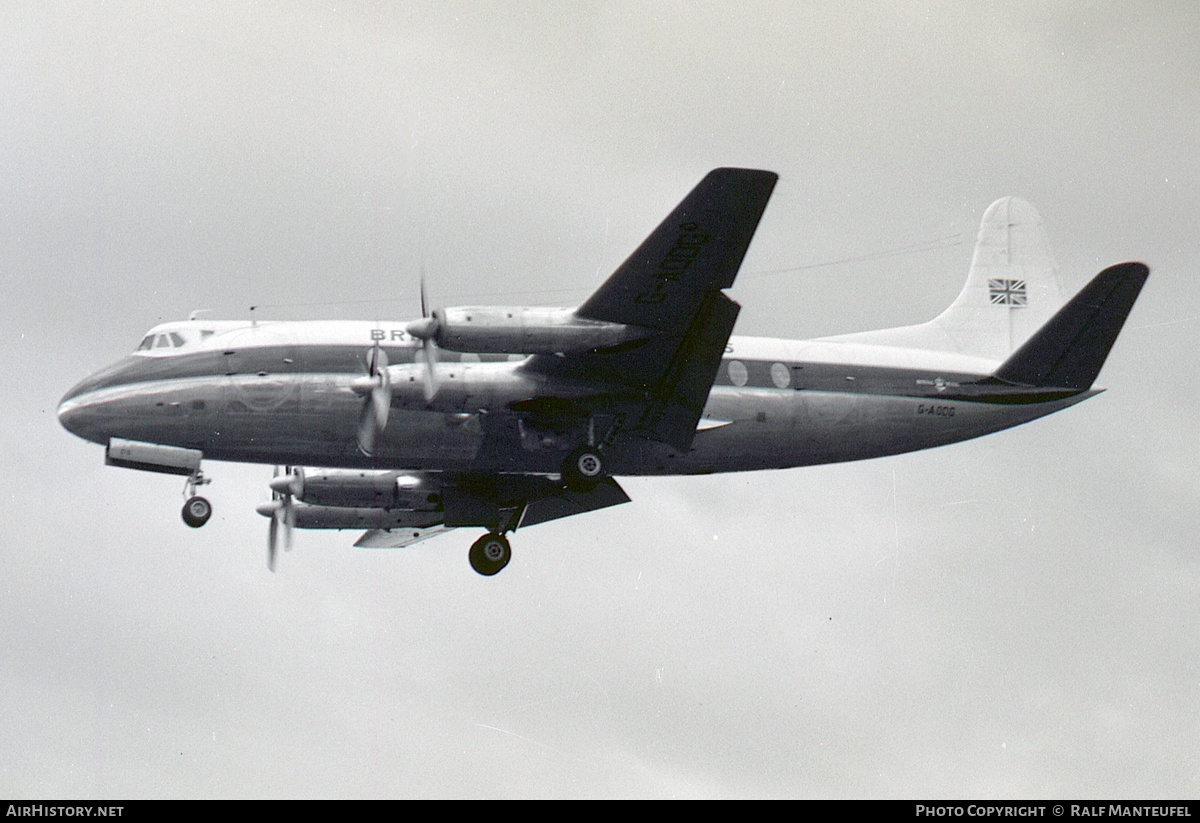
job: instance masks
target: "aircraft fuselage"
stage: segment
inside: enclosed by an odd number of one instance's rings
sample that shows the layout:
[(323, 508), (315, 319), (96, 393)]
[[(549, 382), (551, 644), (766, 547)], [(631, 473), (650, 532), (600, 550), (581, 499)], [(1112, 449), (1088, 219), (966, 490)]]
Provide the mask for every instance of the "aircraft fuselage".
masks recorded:
[[(590, 437), (604, 437), (604, 424), (635, 408), (638, 398), (628, 387), (614, 386), (608, 394), (593, 381), (551, 380), (523, 368), (525, 356), (439, 354), (437, 393), (429, 400), (424, 392), (425, 366), (420, 342), (409, 337), (402, 326), (367, 322), (304, 322), (241, 324), (191, 321), (160, 325), (147, 338), (162, 343), (138, 351), (77, 385), (65, 397), (58, 413), (65, 427), (85, 439), (106, 445), (112, 437), (202, 451), (205, 459), (331, 467), (554, 475), (559, 470), (564, 453)], [(1095, 391), (1014, 394), (983, 383), (997, 363), (954, 354), (822, 340), (796, 341), (731, 336), (699, 425), (698, 433), (686, 453), (667, 445), (620, 434), (605, 445), (607, 472), (617, 477), (774, 469), (876, 457), (962, 441), (1035, 419), (1095, 395)], [(378, 345), (387, 355), (392, 393), (388, 421), (371, 455), (357, 448), (355, 436), (363, 406), (361, 383), (372, 347)], [(582, 429), (579, 418), (552, 413), (532, 416), (511, 407), (531, 397), (549, 396), (583, 409), (590, 403), (603, 411), (600, 434)]]

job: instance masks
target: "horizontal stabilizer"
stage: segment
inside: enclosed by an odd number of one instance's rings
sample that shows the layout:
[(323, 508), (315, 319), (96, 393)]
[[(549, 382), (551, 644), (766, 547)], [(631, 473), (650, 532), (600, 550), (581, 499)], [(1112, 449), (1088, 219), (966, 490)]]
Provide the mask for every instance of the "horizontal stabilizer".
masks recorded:
[(1094, 382), (1149, 274), (1149, 268), (1141, 263), (1131, 262), (1111, 266), (1100, 273), (1004, 362), (994, 374), (995, 378), (1008, 383), (1039, 387), (1060, 387), (1086, 391)]

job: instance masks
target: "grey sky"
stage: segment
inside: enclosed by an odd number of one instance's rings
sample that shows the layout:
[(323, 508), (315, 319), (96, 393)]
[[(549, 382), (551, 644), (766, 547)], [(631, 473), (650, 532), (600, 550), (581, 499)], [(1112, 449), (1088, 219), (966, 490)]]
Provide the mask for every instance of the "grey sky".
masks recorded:
[[(654, 3), (37, 3), (0, 8), (0, 343), (6, 379), (0, 472), (0, 626), (0, 794), (7, 796), (788, 796), (1195, 797), (1200, 787), (1200, 617), (1197, 337), (1200, 7), (1190, 2)], [(53, 413), (67, 387), (133, 348), (147, 327), (207, 307), (217, 316), (291, 319), (413, 317), (422, 265), (435, 301), (574, 303), (584, 298), (711, 167), (768, 167), (782, 176), (732, 295), (744, 305), (737, 333), (802, 338), (925, 320), (960, 290), (981, 213), (998, 196), (1019, 195), (1039, 208), (1068, 291), (1111, 262), (1145, 260), (1153, 274), (1099, 380), (1111, 391), (1055, 416), (971, 443), (871, 462), (770, 473), (626, 482), (633, 504), (516, 533), (514, 562), (496, 579), (480, 579), (466, 564), (467, 532), (394, 553), (352, 549), (353, 534), (302, 533), (273, 576), (265, 570), (267, 468), (213, 464), (214, 520), (197, 532), (180, 524), (181, 482), (103, 466), (101, 450), (62, 431)], [(934, 250), (820, 267), (925, 242)]]

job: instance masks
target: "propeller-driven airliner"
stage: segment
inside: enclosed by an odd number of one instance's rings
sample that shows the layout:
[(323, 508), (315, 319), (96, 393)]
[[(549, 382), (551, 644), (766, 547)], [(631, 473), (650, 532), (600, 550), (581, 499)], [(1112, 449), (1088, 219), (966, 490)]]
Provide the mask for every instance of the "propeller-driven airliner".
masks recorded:
[(268, 519), (268, 565), (274, 570), (279, 531), (290, 548), (293, 529), (363, 529), (359, 547), (404, 547), (456, 528), (484, 528), (467, 555), (475, 572), (493, 576), (511, 560), (509, 534), (521, 528), (630, 501), (615, 478), (780, 469), (892, 455), (971, 439), (1054, 413), (1100, 393), (1092, 386), (1149, 273), (1143, 263), (1126, 262), (1105, 269), (1065, 301), (1037, 211), (1015, 196), (995, 201), (983, 217), (966, 285), (948, 310), (924, 324), (808, 340), (731, 337), (740, 306), (727, 296), (778, 178), (770, 171), (723, 167), (710, 172), (594, 294), (576, 308), (468, 306), (426, 311), (412, 322), (291, 322), (190, 320), (164, 323), (147, 332), (135, 352), (77, 384), (60, 402), (58, 418), (71, 433), (104, 446), (107, 464), (185, 477), (184, 522), (203, 527), (213, 508), (196, 490), (211, 480), (201, 471), (204, 460), (274, 464), (270, 501), (257, 508)]

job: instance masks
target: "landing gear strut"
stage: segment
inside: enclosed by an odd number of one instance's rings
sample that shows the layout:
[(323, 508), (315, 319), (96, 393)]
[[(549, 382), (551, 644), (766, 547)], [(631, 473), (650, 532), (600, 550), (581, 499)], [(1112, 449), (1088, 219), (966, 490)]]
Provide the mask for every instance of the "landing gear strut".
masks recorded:
[(494, 575), (503, 569), (511, 559), (511, 548), (509, 542), (504, 535), (494, 532), (490, 532), (479, 539), (471, 546), (468, 557), (472, 568), (478, 573), (485, 576), (490, 576)]
[(209, 501), (205, 497), (194, 495), (197, 487), (212, 481), (203, 475), (198, 467), (188, 478), (185, 484), (184, 493), (188, 498), (182, 509), (182, 518), (186, 525), (193, 528), (202, 527), (210, 519), (213, 510)]

